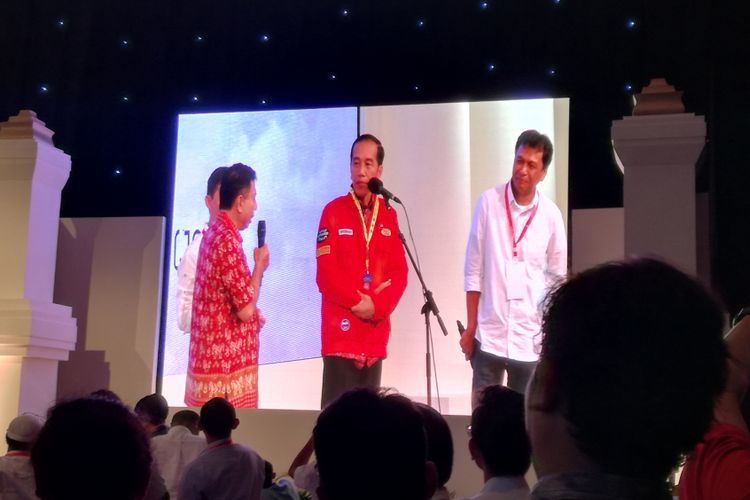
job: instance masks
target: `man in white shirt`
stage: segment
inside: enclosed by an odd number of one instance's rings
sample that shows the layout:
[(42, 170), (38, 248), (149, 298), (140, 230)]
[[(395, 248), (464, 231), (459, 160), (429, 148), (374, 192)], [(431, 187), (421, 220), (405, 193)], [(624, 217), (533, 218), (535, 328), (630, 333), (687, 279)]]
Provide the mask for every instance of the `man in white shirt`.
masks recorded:
[(460, 340), (461, 349), (473, 367), (472, 400), (475, 404), (478, 392), (489, 385), (502, 384), (506, 370), (508, 375), (507, 386), (523, 394), (538, 357), (541, 308), (547, 289), (567, 273), (567, 235), (559, 208), (535, 188), (543, 180), (552, 158), (553, 148), (549, 138), (535, 130), (527, 130), (520, 135), (516, 143), (512, 180), (482, 193), (475, 210), (468, 240), (464, 272), (467, 312), (467, 327)]
[(32, 415), (21, 415), (11, 421), (6, 432), (6, 441), (8, 448), (6, 456), (0, 456), (0, 499), (19, 500), (34, 500), (38, 498), (35, 493), (36, 487), (34, 473), (30, 460), (30, 451), (42, 427), (41, 421)]
[(479, 396), (479, 401), (472, 413), (471, 419), (469, 449), (472, 459), (482, 471), (485, 483), (481, 491), (468, 500), (524, 500), (528, 498), (529, 488), (524, 476), (531, 464), (531, 445), (525, 428), (524, 415), (524, 396), (506, 387), (496, 385), (486, 387)]
[[(199, 232), (193, 239), (184, 254), (178, 269), (178, 282), (176, 299), (177, 307), (177, 318), (178, 328), (185, 333), (189, 333), (192, 313), (193, 293), (197, 261), (203, 232)], [(207, 192), (204, 201), (209, 213), (209, 220), (206, 227), (215, 219), (219, 212), (221, 179), (228, 168), (223, 166), (217, 168), (212, 172), (207, 181)]]
[(265, 462), (252, 448), (232, 442), (231, 433), (239, 425), (234, 406), (225, 399), (217, 397), (210, 400), (202, 406), (200, 413), (200, 426), (206, 437), (207, 446), (199, 456), (186, 467), (178, 488), (180, 500), (200, 500), (209, 498), (215, 500), (261, 500), (261, 493), (265, 477)]
[(174, 414), (169, 431), (166, 435), (157, 436), (151, 439), (151, 443), (153, 456), (164, 479), (171, 499), (178, 499), (178, 488), (183, 472), (187, 465), (197, 458), (206, 447), (206, 442), (204, 438), (198, 435), (199, 429), (199, 415), (191, 410), (183, 410)]

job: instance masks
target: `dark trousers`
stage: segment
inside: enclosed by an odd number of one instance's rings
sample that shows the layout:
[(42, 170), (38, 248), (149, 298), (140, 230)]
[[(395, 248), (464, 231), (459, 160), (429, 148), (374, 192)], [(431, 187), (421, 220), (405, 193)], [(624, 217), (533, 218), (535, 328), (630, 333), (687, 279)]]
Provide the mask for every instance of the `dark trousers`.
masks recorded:
[(479, 342), (475, 342), (474, 352), (471, 359), (471, 364), (473, 369), (472, 384), (472, 408), (476, 406), (480, 392), (485, 386), (502, 384), (505, 373), (508, 373), (507, 387), (524, 395), (527, 386), (537, 362), (524, 362), (494, 355), (481, 351)]
[(378, 360), (376, 363), (369, 367), (366, 366), (360, 369), (355, 366), (354, 360), (333, 356), (323, 356), (323, 376), (322, 387), (321, 408), (325, 408), (328, 404), (345, 392), (356, 387), (368, 387), (379, 388), (381, 379), (382, 367), (382, 360)]

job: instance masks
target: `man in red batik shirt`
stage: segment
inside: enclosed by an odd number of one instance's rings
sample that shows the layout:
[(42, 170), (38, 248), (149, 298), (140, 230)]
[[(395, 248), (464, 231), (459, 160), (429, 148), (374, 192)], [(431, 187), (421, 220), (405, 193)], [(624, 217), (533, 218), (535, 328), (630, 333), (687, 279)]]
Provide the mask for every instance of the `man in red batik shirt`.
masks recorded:
[(401, 242), (395, 210), (386, 207), (384, 201), (369, 191), (368, 183), (371, 178), (380, 178), (383, 168), (384, 150), (380, 141), (373, 135), (363, 134), (354, 141), (350, 155), (351, 188), (349, 193), (329, 202), (322, 212), (317, 239), (317, 283), (322, 296), (322, 354), (324, 363), (321, 406), (325, 406), (345, 391), (358, 386), (379, 387), (390, 329), (390, 317), (406, 287), (408, 270)]
[(224, 397), (236, 407), (249, 408), (258, 407), (258, 364), (260, 317), (256, 306), (263, 274), (269, 263), (269, 251), (266, 245), (254, 250), (254, 273), (250, 272), (242, 246), (240, 231), (247, 228), (257, 207), (255, 181), (257, 176), (251, 167), (236, 163), (225, 172), (220, 187), (220, 213), (204, 233), (200, 249), (196, 271), (191, 324), (191, 336), (185, 398), (186, 405), (198, 407), (214, 397)]

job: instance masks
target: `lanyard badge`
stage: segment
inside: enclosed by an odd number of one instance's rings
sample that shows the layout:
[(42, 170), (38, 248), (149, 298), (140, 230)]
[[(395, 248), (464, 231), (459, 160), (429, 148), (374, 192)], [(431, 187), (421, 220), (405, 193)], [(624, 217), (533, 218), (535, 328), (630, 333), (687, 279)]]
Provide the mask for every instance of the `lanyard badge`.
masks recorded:
[(527, 230), (535, 216), (538, 208), (538, 204), (534, 207), (530, 216), (522, 230), (520, 236), (516, 239), (510, 207), (508, 191), (511, 187), (510, 182), (507, 183), (505, 191), (505, 204), (507, 220), (510, 236), (512, 246), (513, 258), (517, 260), (518, 254), (518, 246), (525, 235)]
[(350, 194), (357, 208), (357, 210), (361, 220), (365, 242), (365, 273), (363, 277), (363, 287), (366, 291), (370, 289), (373, 277), (369, 272), (369, 246), (375, 227), (380, 204), (375, 199), (375, 205), (371, 219), (369, 229), (366, 224), (362, 207), (358, 199), (352, 190), (350, 190)]

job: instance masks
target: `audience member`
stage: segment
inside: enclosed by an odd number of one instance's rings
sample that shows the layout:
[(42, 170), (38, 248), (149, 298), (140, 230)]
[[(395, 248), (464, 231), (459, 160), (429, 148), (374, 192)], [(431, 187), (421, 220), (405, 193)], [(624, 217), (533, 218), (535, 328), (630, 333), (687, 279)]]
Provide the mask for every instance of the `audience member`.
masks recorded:
[(106, 399), (88, 397), (60, 403), (52, 408), (33, 448), (31, 459), (36, 477), (37, 495), (44, 500), (97, 500), (105, 498), (109, 500), (139, 500), (143, 498), (149, 481), (152, 460), (148, 438), (136, 416), (125, 405)]
[(273, 466), (270, 462), (265, 461), (265, 479), (263, 484), (263, 488), (261, 492), (261, 500), (301, 500), (294, 482), (291, 477), (286, 476), (276, 480), (276, 475), (274, 471)]
[(545, 306), (541, 358), (528, 389), (526, 419), (539, 481), (532, 490), (531, 499), (586, 498), (648, 499), (671, 498), (666, 481), (682, 455), (691, 451), (702, 437), (711, 422), (714, 402), (725, 386), (727, 350), (722, 338), (723, 313), (711, 295), (695, 280), (664, 263), (649, 258), (602, 265), (575, 276), (552, 293)]
[(169, 412), (169, 407), (167, 401), (162, 395), (155, 393), (144, 397), (139, 400), (134, 407), (134, 411), (141, 421), (148, 434), (152, 437), (166, 435), (169, 429), (165, 422)]
[(480, 393), (477, 405), (472, 413), (470, 433), (469, 450), (472, 458), (483, 472), (485, 484), (480, 493), (471, 500), (517, 500), (529, 498), (529, 488), (524, 476), (531, 464), (531, 447), (524, 425), (524, 399), (522, 395), (506, 387), (495, 385), (485, 387)]
[(153, 455), (164, 480), (171, 499), (178, 499), (178, 489), (183, 472), (187, 465), (196, 459), (206, 447), (206, 440), (198, 435), (199, 431), (199, 415), (191, 410), (183, 410), (174, 414), (171, 422), (171, 426), (167, 434), (153, 437), (151, 443)]
[(316, 462), (310, 462), (314, 449), (313, 440), (312, 435), (295, 457), (289, 467), (288, 474), (294, 480), (296, 487), (306, 492), (310, 496), (310, 500), (318, 500), (317, 494), (317, 490), (319, 486), (319, 476)]
[(437, 488), (431, 500), (449, 500), (451, 496), (446, 487), (452, 473), (454, 450), (452, 437), (450, 429), (444, 417), (435, 409), (425, 404), (415, 403), (416, 408), (420, 412), (427, 439), (427, 460), (432, 462), (435, 466), (437, 478)]
[(315, 451), (320, 479), (318, 497), (322, 500), (340, 500), (356, 498), (360, 500), (380, 499), (401, 500), (430, 499), (435, 490), (436, 476), (434, 464), (426, 460), (426, 440), (421, 416), (411, 401), (402, 395), (380, 393), (370, 388), (360, 388), (345, 393), (335, 400), (320, 413), (313, 433)]
[(14, 500), (37, 499), (35, 492), (36, 488), (33, 469), (30, 460), (30, 451), (33, 444), (36, 440), (42, 425), (39, 419), (32, 415), (21, 415), (11, 421), (6, 431), (7, 455), (0, 457), (0, 499)]
[(108, 389), (99, 389), (90, 393), (90, 397), (95, 398), (105, 399), (116, 402), (122, 403), (122, 399), (114, 392)]
[(180, 262), (178, 270), (178, 279), (176, 297), (176, 312), (178, 329), (189, 334), (191, 324), (193, 297), (196, 270), (199, 251), (203, 236), (203, 231), (207, 230), (208, 226), (214, 222), (220, 211), (220, 190), (221, 180), (228, 167), (222, 166), (213, 170), (207, 181), (207, 187), (204, 202), (209, 214), (209, 219), (202, 231), (197, 232), (188, 246)]
[(224, 398), (216, 397), (205, 403), (200, 412), (200, 426), (206, 437), (207, 447), (196, 460), (187, 465), (179, 486), (179, 500), (205, 499), (209, 498), (215, 500), (260, 500), (265, 474), (265, 461), (253, 450), (245, 446), (233, 443), (231, 437), (232, 430), (237, 428), (239, 421), (236, 417), (235, 408)]
[(726, 338), (730, 354), (727, 364), (729, 375), (724, 391), (716, 403), (714, 410), (714, 421), (702, 441), (692, 453), (683, 470), (679, 486), (679, 496), (681, 500), (740, 499), (750, 499), (750, 436), (741, 408), (743, 398), (747, 392), (750, 373), (750, 317), (746, 316), (729, 332)]

